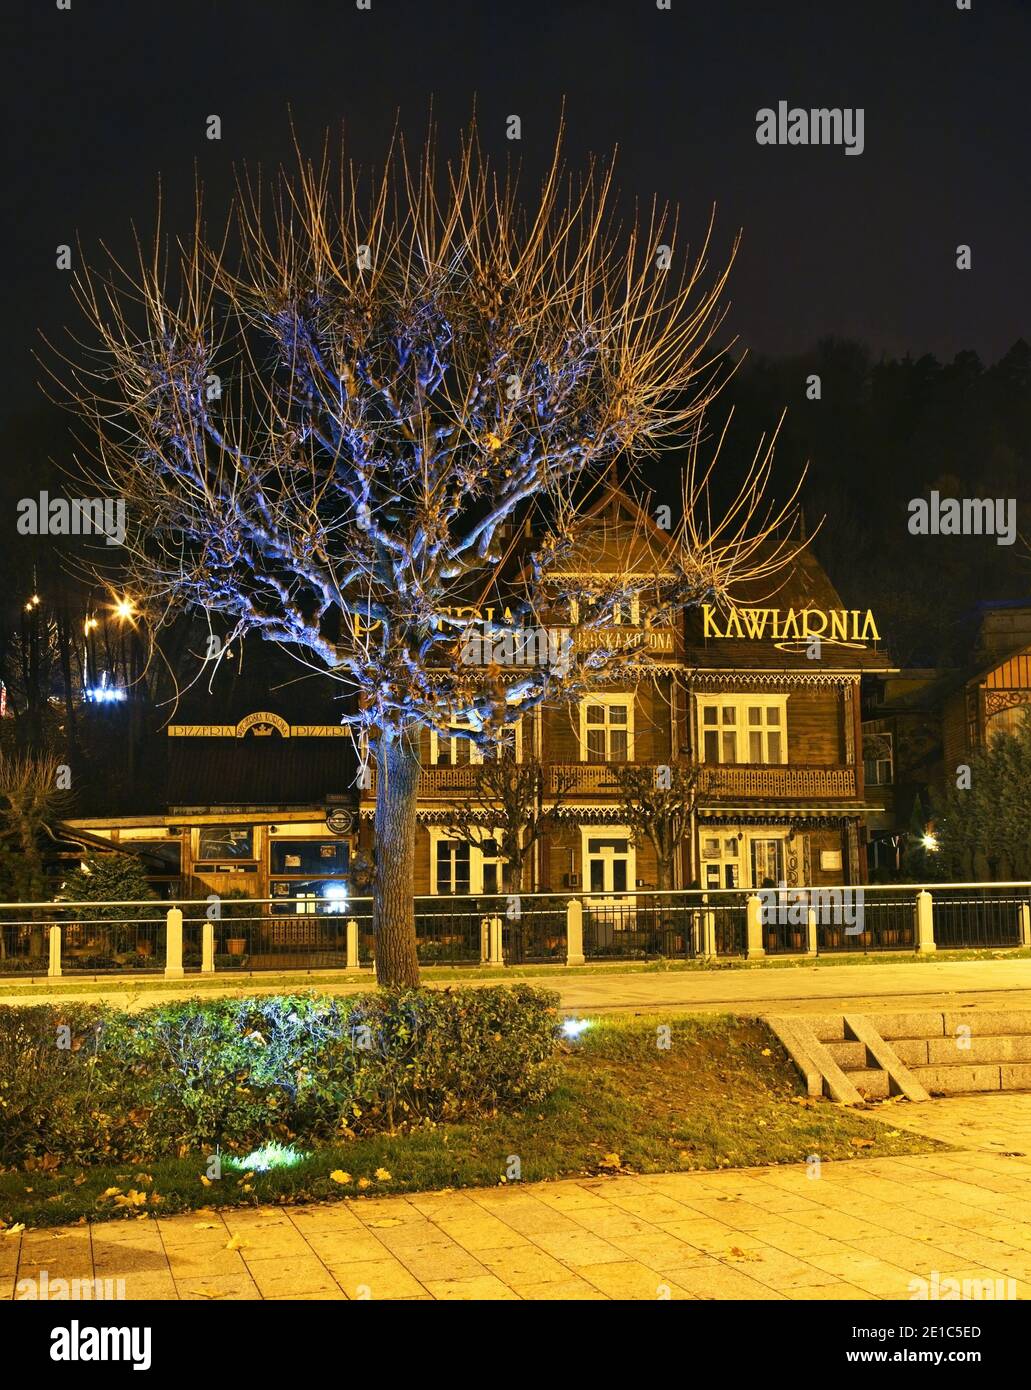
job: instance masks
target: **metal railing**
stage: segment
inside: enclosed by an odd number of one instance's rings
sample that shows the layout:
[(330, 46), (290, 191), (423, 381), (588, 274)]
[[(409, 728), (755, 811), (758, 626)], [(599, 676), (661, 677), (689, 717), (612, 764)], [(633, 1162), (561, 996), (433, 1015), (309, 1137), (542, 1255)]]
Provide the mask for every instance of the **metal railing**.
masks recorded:
[[(809, 888), (638, 891), (616, 894), (580, 892), (437, 896), (419, 895), (414, 900), (417, 952), (422, 965), (509, 965), (826, 954), (1031, 947), (1031, 882), (989, 884), (874, 885)], [(64, 974), (259, 972), (277, 970), (360, 970), (374, 963), (375, 939), (371, 897), (295, 901), (282, 899), (182, 900), (174, 902), (36, 903), (0, 904), (0, 975), (30, 977)]]
[(1021, 945), (1022, 922), (1029, 902), (1027, 885), (1016, 885), (1006, 888), (959, 886), (943, 886), (933, 894), (935, 942), (942, 948), (1003, 948)]

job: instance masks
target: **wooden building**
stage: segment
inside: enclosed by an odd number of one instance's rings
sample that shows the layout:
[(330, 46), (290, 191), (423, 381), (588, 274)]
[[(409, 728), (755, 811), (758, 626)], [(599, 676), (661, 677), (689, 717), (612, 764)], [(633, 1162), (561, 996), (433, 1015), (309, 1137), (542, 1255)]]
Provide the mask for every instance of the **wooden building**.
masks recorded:
[[(627, 765), (659, 768), (698, 762), (708, 782), (675, 864), (675, 887), (723, 888), (856, 883), (865, 879), (866, 825), (878, 807), (867, 802), (864, 780), (858, 685), (864, 672), (886, 670), (873, 614), (844, 609), (825, 572), (808, 552), (762, 591), (736, 593), (734, 604), (695, 610), (667, 628), (645, 627), (636, 601), (619, 605), (607, 630), (586, 629), (580, 608), (621, 574), (660, 571), (671, 538), (622, 491), (611, 490), (594, 506), (584, 538), (557, 584), (553, 622), (574, 642), (621, 643), (643, 656), (621, 680), (609, 682), (569, 708), (548, 708), (526, 715), (512, 732), (515, 756), (540, 759), (549, 787), (567, 787), (556, 823), (537, 845), (522, 892), (600, 892), (612, 898), (657, 885), (655, 853), (621, 822), (613, 769)], [(201, 706), (207, 718), (179, 717), (164, 731), (166, 779), (147, 814), (72, 821), (72, 826), (143, 854), (156, 884), (168, 895), (243, 894), (282, 901), (282, 915), (301, 913), (343, 891), (362, 892), (352, 873), (359, 851), (371, 853), (375, 774), (361, 776), (356, 748), (334, 712), (331, 690), (311, 687), (303, 711), (265, 695), (261, 704), (224, 701), (216, 719), (210, 701)], [(456, 806), (476, 783), (480, 754), (469, 740), (424, 731), (418, 812), (416, 893), (446, 896), (501, 892), (503, 867), (487, 823), (475, 846), (449, 831)], [(508, 577), (517, 576), (523, 535), (513, 535)], [(467, 610), (472, 619), (490, 615), (491, 596)]]
[[(532, 754), (544, 764), (550, 787), (573, 783), (557, 815), (558, 826), (541, 840), (524, 891), (588, 890), (612, 896), (657, 885), (655, 854), (648, 842), (635, 844), (629, 826), (620, 822), (613, 769), (627, 763), (657, 769), (681, 761), (703, 764), (710, 782), (676, 864), (676, 887), (735, 888), (807, 884), (832, 885), (865, 881), (866, 819), (878, 809), (865, 801), (860, 722), (860, 681), (864, 671), (886, 669), (890, 663), (876, 648), (877, 626), (870, 613), (845, 611), (824, 570), (804, 551), (790, 573), (762, 592), (739, 593), (732, 608), (693, 611), (671, 628), (645, 630), (632, 604), (609, 632), (588, 634), (591, 642), (639, 644), (648, 652), (634, 678), (605, 685), (569, 708), (541, 710), (523, 719), (516, 733), (517, 756)], [(466, 739), (443, 740), (425, 732), (417, 836), (417, 894), (486, 893), (502, 890), (496, 845), (485, 827), (480, 848), (449, 831), (454, 806), (476, 783), (478, 754)], [(671, 539), (623, 492), (612, 492), (594, 508), (595, 535), (565, 578), (577, 593), (604, 588), (614, 573), (654, 573)], [(362, 843), (371, 851), (375, 779), (361, 794)], [(577, 642), (577, 604), (555, 613)], [(469, 614), (486, 613), (487, 599)]]

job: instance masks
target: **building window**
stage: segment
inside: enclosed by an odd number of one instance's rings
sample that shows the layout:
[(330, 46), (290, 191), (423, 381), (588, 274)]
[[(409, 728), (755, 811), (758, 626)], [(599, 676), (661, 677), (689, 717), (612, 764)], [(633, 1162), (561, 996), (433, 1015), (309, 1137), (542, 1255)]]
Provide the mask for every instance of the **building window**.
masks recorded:
[(484, 895), (491, 895), (500, 894), (502, 887), (502, 862), (500, 858), (497, 842), (493, 838), (482, 842), (479, 849), (481, 876), (482, 885), (481, 890)]
[(1025, 715), (1028, 709), (1028, 705), (1022, 705), (998, 711), (987, 718), (985, 725), (986, 742), (989, 742), (1001, 734), (1016, 735), (1023, 729)]
[(436, 879), (435, 892), (442, 895), (467, 895), (470, 890), (470, 864), (471, 846), (465, 841), (440, 838), (436, 845)]
[(503, 860), (496, 840), (489, 837), (489, 830), (484, 829), (484, 838), (476, 845), (448, 836), (446, 831), (430, 827), (431, 892), (443, 896), (500, 894), (503, 889)]
[(703, 762), (713, 764), (782, 764), (787, 762), (786, 695), (772, 696), (705, 696), (698, 699), (699, 723), (699, 739)]
[(758, 888), (776, 887), (784, 881), (783, 841), (778, 838), (752, 838), (750, 848), (752, 886)]
[(172, 838), (119, 839), (116, 847), (121, 852), (137, 855), (143, 863), (147, 882), (160, 899), (173, 899), (182, 895), (182, 840), (177, 836)]
[(590, 892), (614, 896), (628, 893), (635, 888), (636, 855), (628, 829), (622, 826), (596, 826), (581, 828), (582, 846), (582, 860), (584, 868), (584, 885)]
[[(501, 731), (495, 745), (486, 751), (482, 750), (469, 739), (457, 735), (449, 738), (440, 736), (432, 729), (430, 733), (430, 762), (437, 767), (479, 765), (495, 756), (498, 748), (506, 749), (517, 761), (521, 761), (522, 751), (522, 720), (518, 719)], [(461, 727), (456, 723), (453, 727)]]
[(269, 846), (270, 872), (274, 875), (317, 875), (334, 876), (347, 873), (349, 865), (349, 846), (346, 841), (294, 840), (272, 839)]
[(706, 834), (701, 837), (702, 885), (707, 889), (734, 889), (740, 887), (740, 855), (741, 839), (737, 832), (726, 834)]
[(201, 826), (197, 832), (197, 840), (198, 848), (196, 858), (200, 861), (217, 861), (254, 860), (254, 830), (252, 826), (230, 825)]
[[(478, 748), (470, 739), (456, 735), (449, 738), (438, 736), (435, 730), (431, 730), (430, 739), (430, 760), (432, 765), (441, 766), (456, 766), (475, 765), (482, 762), (482, 756)], [(460, 727), (456, 723), (452, 727)]]
[[(271, 880), (270, 895), (273, 899), (271, 914), (276, 917), (286, 915), (318, 916), (343, 914), (349, 911), (349, 897), (346, 882), (339, 879), (331, 880)], [(256, 906), (255, 913), (260, 915), (263, 909)]]
[[(640, 626), (640, 600), (637, 595), (611, 603), (611, 612), (606, 615), (607, 625), (635, 627)], [(589, 594), (579, 599), (569, 598), (569, 617), (572, 625), (591, 622), (598, 616), (598, 602)]]
[(634, 712), (633, 697), (624, 695), (617, 696), (601, 695), (582, 701), (580, 707), (580, 736), (581, 760), (594, 763), (611, 762), (631, 762), (634, 756)]
[(893, 744), (891, 732), (878, 732), (865, 735), (863, 742), (864, 762), (864, 776), (867, 786), (888, 786), (894, 783), (893, 766)]

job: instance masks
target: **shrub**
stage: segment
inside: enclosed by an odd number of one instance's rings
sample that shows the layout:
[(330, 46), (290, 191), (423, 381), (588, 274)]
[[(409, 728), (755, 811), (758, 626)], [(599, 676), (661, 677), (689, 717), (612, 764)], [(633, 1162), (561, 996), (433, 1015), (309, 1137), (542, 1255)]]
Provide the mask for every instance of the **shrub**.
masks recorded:
[[(125, 853), (112, 853), (88, 856), (81, 867), (72, 872), (62, 885), (56, 900), (70, 902), (143, 902), (156, 899), (148, 882), (144, 865), (137, 855)], [(80, 908), (75, 914), (82, 921), (122, 921), (128, 909), (116, 907)], [(137, 907), (135, 917), (153, 919), (162, 915), (160, 907)]]
[[(49, 1155), (73, 1162), (143, 1160), (217, 1146), (236, 1152), (296, 1138), (310, 1142), (493, 1113), (542, 1101), (554, 1088), (558, 1022), (553, 994), (525, 986), (387, 993), (348, 999), (313, 995), (182, 1001), (130, 1013), (97, 1006), (0, 1007), (0, 1165)], [(59, 1036), (70, 1037), (71, 1047), (58, 1047)]]

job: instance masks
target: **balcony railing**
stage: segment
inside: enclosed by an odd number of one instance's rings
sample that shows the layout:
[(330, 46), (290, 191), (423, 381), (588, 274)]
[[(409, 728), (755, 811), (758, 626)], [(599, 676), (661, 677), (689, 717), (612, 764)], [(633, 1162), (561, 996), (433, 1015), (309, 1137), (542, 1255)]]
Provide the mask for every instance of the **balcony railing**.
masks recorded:
[[(711, 781), (702, 800), (732, 796), (797, 799), (818, 797), (839, 799), (856, 796), (855, 770), (848, 767), (751, 766), (713, 766), (710, 770)], [(572, 794), (614, 793), (613, 764), (599, 763), (553, 764), (550, 769), (552, 789), (556, 788), (560, 774)]]
[[(702, 800), (735, 797), (810, 799), (816, 798), (847, 799), (856, 797), (855, 768), (843, 766), (832, 767), (752, 765), (721, 766), (709, 768), (712, 781)], [(561, 781), (568, 795), (615, 795), (614, 769), (622, 764), (576, 762), (547, 765), (549, 792), (555, 793)], [(419, 794), (423, 797), (447, 799), (472, 791), (477, 783), (479, 765), (461, 764), (456, 766), (427, 766), (421, 770)], [(375, 793), (376, 771), (372, 768), (370, 794)], [(658, 763), (638, 765), (657, 767)]]
[(722, 798), (738, 795), (768, 798), (848, 798), (856, 796), (856, 777), (854, 767), (771, 766), (740, 765), (713, 767), (714, 781), (709, 795)]

